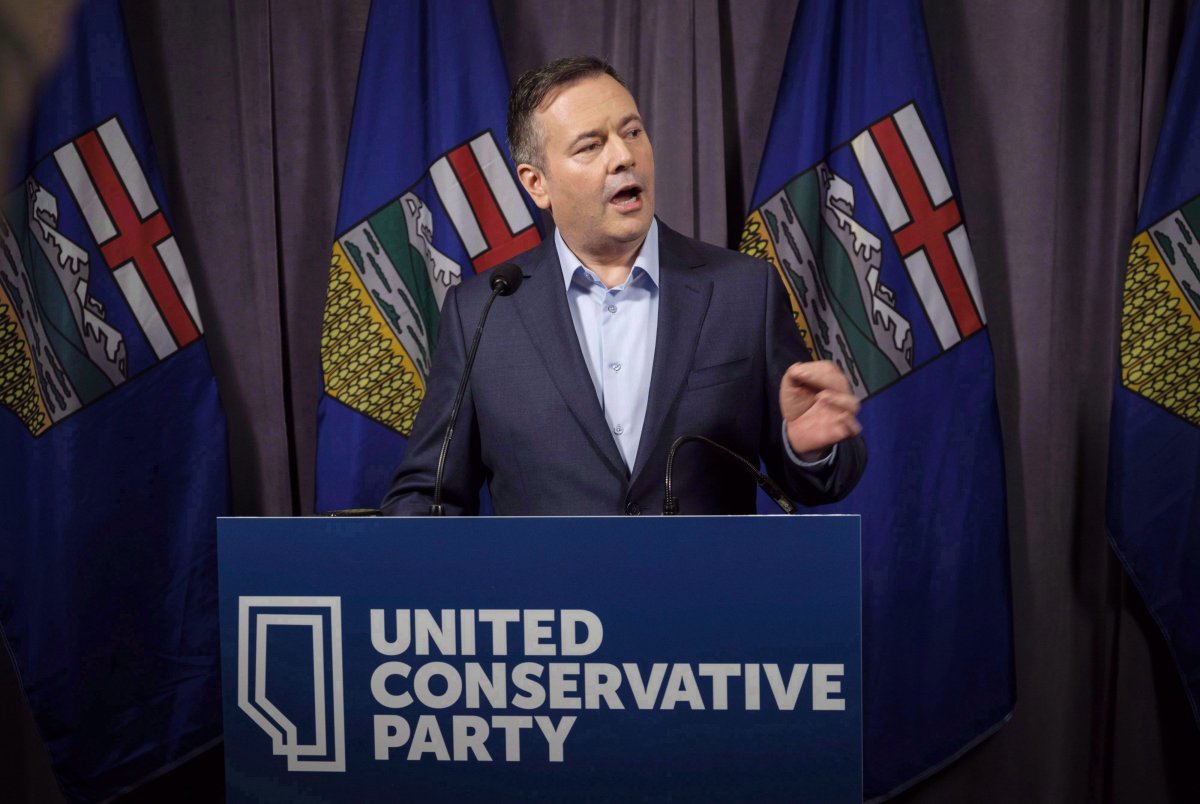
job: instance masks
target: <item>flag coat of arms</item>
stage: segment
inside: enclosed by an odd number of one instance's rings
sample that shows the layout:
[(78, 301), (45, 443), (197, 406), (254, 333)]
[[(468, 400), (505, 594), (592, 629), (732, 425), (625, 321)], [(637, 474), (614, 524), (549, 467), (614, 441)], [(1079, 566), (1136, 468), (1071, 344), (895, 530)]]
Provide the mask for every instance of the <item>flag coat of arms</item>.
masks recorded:
[(64, 61), (42, 88), (27, 141), (0, 210), (0, 505), (0, 626), (62, 789), (73, 799), (98, 800), (112, 796), (213, 742), (220, 734), (214, 518), (227, 510), (228, 474), (225, 427), (191, 279), (173, 230), (136, 86), (117, 0), (90, 0), (81, 7)]
[(318, 406), (317, 511), (377, 506), (400, 460), (429, 376), (442, 301), (450, 288), (536, 245), (542, 237), (503, 147), (509, 85), (490, 4), (481, 1), (451, 4), (375, 0), (370, 9), (345, 167), (322, 334), (323, 395)]
[(1196, 145), (1200, 124), (1200, 13), (1191, 12), (1125, 273), (1117, 378), (1112, 409), (1108, 501), (1108, 522), (1113, 545), (1166, 639), (1179, 670), (1196, 720), (1200, 724), (1200, 241), (1200, 148)]
[(789, 293), (794, 319), (813, 357), (836, 362), (863, 403), (861, 418), (871, 451), (870, 463), (856, 490), (841, 504), (823, 509), (863, 515), (864, 784), (868, 799), (893, 793), (935, 770), (1006, 721), (1015, 701), (1003, 466), (986, 311), (956, 185), (919, 2), (804, 2), (797, 13), (774, 116), (740, 249), (772, 262)]

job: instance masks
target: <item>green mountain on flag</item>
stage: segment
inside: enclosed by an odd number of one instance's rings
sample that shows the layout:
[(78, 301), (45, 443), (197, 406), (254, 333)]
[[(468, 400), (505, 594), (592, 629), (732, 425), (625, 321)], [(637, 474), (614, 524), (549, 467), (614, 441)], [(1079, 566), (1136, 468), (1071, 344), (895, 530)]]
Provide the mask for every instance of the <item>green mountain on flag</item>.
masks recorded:
[(409, 433), (423, 397), (436, 339), (439, 310), (449, 288), (461, 281), (461, 266), (433, 246), (432, 220), (425, 202), (409, 191), (348, 230), (334, 243), (322, 341), (322, 358), (326, 389), (330, 396), (404, 434)]
[(749, 216), (742, 236), (741, 251), (771, 261), (787, 286), (794, 316), (811, 353), (821, 359), (834, 360), (847, 375), (856, 394), (862, 398), (888, 385), (913, 369), (913, 341), (909, 322), (896, 310), (894, 293), (880, 281), (881, 240), (854, 219), (855, 188), (822, 162), (789, 182)]

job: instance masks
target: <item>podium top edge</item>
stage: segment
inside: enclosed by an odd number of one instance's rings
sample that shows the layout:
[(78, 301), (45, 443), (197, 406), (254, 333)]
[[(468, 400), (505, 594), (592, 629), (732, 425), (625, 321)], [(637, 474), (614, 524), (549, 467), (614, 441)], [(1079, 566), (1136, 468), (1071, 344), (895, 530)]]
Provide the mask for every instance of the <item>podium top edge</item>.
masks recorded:
[(289, 521), (300, 520), (329, 521), (333, 519), (367, 519), (379, 521), (422, 520), (467, 520), (474, 519), (507, 521), (512, 522), (524, 520), (544, 521), (549, 520), (605, 520), (628, 521), (632, 519), (717, 520), (755, 520), (767, 517), (775, 519), (786, 518), (861, 519), (862, 514), (827, 513), (787, 514), (773, 514), (688, 515), (682, 514), (665, 517), (658, 515), (652, 515), (634, 518), (627, 515), (555, 515), (535, 516), (531, 515), (515, 516), (453, 516), (441, 517), (419, 516), (387, 516), (333, 517), (326, 515), (280, 516), (218, 516), (217, 521), (228, 521), (249, 520), (262, 521), (285, 520)]

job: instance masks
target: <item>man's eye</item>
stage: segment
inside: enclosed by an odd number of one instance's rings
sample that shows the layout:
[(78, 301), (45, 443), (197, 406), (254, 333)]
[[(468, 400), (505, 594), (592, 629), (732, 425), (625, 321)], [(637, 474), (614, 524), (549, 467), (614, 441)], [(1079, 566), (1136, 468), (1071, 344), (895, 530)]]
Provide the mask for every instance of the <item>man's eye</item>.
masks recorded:
[(635, 138), (640, 137), (643, 132), (641, 129), (633, 129), (626, 133), (627, 137), (632, 139)]

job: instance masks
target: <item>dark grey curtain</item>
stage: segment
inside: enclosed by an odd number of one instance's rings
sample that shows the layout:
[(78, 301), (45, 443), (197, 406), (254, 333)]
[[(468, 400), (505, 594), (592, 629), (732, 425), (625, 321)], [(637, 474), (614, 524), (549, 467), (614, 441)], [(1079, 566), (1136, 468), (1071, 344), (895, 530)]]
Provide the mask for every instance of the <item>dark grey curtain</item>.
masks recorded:
[[(946, 770), (901, 795), (903, 801), (1200, 801), (1195, 765), (1200, 740), (1163, 642), (1111, 554), (1103, 522), (1109, 403), (1115, 356), (1121, 276), (1186, 16), (1186, 0), (925, 1), (927, 23), (995, 350), (1007, 468), (1019, 700), (1011, 723)], [(124, 4), (142, 91), (184, 253), (189, 262), (230, 426), (236, 513), (250, 515), (311, 514), (320, 328), (330, 246), (368, 0), (131, 1)], [(589, 51), (604, 56), (627, 78), (643, 110), (656, 150), (660, 215), (674, 227), (711, 242), (735, 245), (759, 163), (797, 2), (761, 0), (495, 0), (496, 15), (511, 76), (559, 55)], [(17, 752), (0, 752), (0, 779), (14, 779), (15, 801), (55, 800), (43, 753), (7, 666), (0, 666), (0, 731), (17, 733)], [(182, 791), (219, 799), (220, 757), (215, 754), (152, 783), (140, 794), (147, 800), (177, 799)]]

